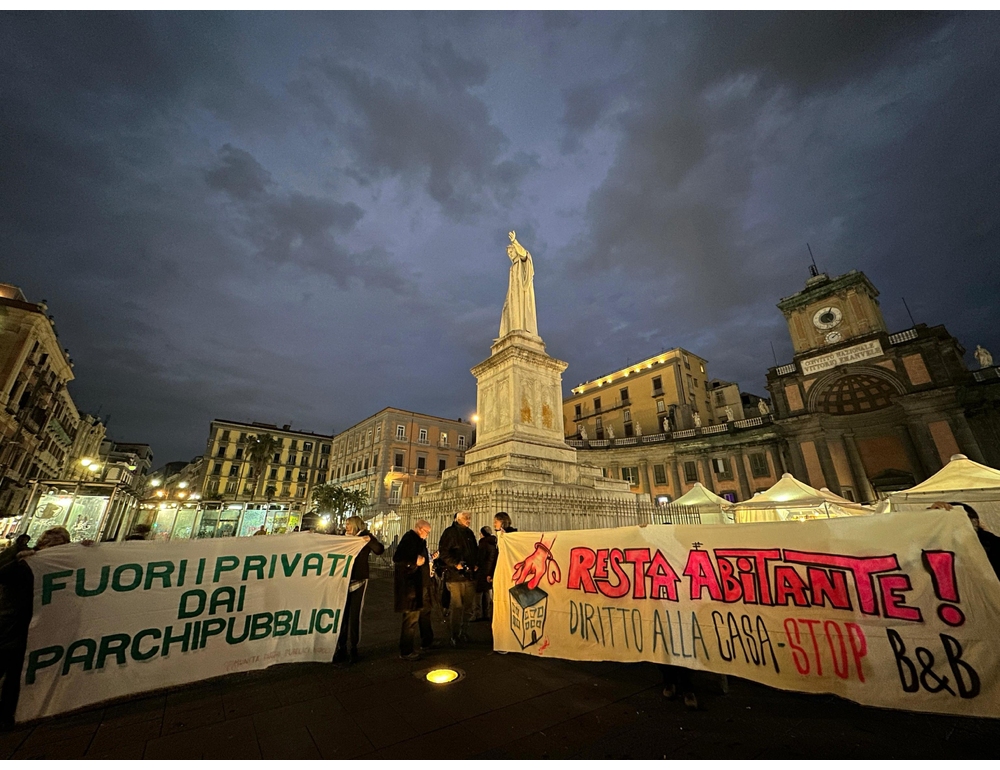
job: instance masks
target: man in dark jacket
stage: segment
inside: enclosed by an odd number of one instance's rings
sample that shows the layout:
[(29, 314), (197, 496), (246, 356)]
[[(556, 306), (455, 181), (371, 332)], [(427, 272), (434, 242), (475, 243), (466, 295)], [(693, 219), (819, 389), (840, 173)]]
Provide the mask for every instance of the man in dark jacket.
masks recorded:
[(426, 540), (431, 530), (430, 524), (424, 520), (418, 520), (411, 531), (406, 532), (400, 540), (393, 555), (394, 569), (394, 599), (395, 611), (403, 614), (400, 642), (400, 657), (405, 660), (419, 660), (421, 656), (415, 650), (415, 633), (418, 626), (423, 647), (428, 648), (433, 644), (433, 634), (430, 616), (431, 608), (430, 594), (431, 586), (429, 567), (429, 557)]
[[(355, 663), (359, 660), (358, 647), (360, 635), (361, 614), (369, 575), (369, 552), (378, 555), (383, 553), (384, 547), (371, 532), (366, 529), (363, 519), (357, 516), (351, 516), (345, 524), (345, 536), (363, 538), (366, 544), (357, 556), (353, 564), (348, 592), (342, 618), (341, 628), (333, 661), (335, 663)], [(348, 641), (350, 645), (350, 652), (348, 656)]]
[(478, 546), (474, 533), (470, 530), (471, 514), (467, 511), (461, 511), (455, 515), (454, 523), (444, 531), (439, 543), (440, 558), (445, 567), (444, 580), (450, 596), (450, 644), (455, 646), (468, 641), (467, 630), (472, 616), (475, 597), (475, 571), (478, 555)]
[(1000, 578), (1000, 538), (983, 528), (977, 511), (970, 505), (959, 502), (945, 502), (941, 501), (933, 504), (929, 509), (936, 510), (950, 510), (954, 507), (961, 507), (966, 513), (986, 554), (987, 558), (997, 577)]
[(481, 536), (478, 549), (476, 581), (476, 591), (479, 596), (482, 615), (480, 619), (485, 621), (492, 620), (493, 602), (492, 583), (498, 557), (497, 538), (491, 532), (489, 527), (483, 526), (480, 531)]

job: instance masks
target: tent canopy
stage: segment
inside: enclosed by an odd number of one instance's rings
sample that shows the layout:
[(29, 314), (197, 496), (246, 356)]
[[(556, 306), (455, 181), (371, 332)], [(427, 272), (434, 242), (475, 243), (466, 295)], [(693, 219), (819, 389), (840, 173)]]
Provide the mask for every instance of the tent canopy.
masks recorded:
[(791, 474), (785, 473), (778, 482), (769, 489), (735, 506), (736, 521), (742, 523), (748, 522), (841, 517), (867, 514), (871, 512), (861, 505), (841, 497), (824, 488), (818, 490), (794, 478)]
[(896, 493), (892, 496), (906, 498), (916, 495), (928, 495), (939, 496), (943, 493), (951, 493), (968, 490), (994, 490), (1000, 495), (1000, 470), (972, 461), (963, 454), (953, 455), (949, 463), (934, 475), (912, 488)]
[(785, 507), (792, 507), (803, 506), (810, 507), (819, 506), (825, 503), (833, 504), (843, 508), (862, 510), (862, 506), (838, 495), (825, 488), (817, 490), (809, 485), (796, 479), (790, 473), (785, 473), (778, 482), (769, 489), (738, 505), (749, 505), (765, 507), (771, 507), (778, 505)]
[(699, 482), (695, 482), (693, 488), (676, 500), (671, 503), (671, 505), (678, 506), (715, 506), (725, 508), (732, 507), (732, 503), (709, 490)]

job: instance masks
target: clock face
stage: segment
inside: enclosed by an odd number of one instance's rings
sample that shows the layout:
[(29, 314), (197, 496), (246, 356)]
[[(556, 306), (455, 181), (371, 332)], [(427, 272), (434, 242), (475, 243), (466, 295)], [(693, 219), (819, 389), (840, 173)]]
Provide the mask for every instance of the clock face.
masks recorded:
[(820, 308), (813, 316), (812, 321), (815, 327), (820, 330), (829, 330), (839, 325), (842, 319), (842, 311), (836, 307), (831, 306)]
[(838, 331), (831, 331), (826, 334), (825, 338), (826, 344), (833, 344), (839, 342), (843, 339), (842, 334)]

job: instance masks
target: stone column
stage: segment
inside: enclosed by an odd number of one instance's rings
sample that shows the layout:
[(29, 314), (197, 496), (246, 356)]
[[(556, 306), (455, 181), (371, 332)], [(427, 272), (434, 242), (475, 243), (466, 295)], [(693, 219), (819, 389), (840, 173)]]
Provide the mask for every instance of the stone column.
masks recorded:
[(843, 437), (848, 460), (858, 496), (859, 502), (871, 502), (875, 500), (874, 491), (867, 477), (861, 457), (853, 433), (847, 432)]
[(671, 477), (672, 487), (674, 494), (674, 500), (683, 494), (683, 489), (680, 478), (678, 462), (677, 460), (671, 460), (669, 464)]
[(748, 500), (752, 495), (749, 484), (745, 463), (745, 455), (742, 450), (733, 456), (732, 459), (737, 468), (741, 499)]
[(648, 461), (644, 459), (639, 461), (638, 465), (639, 469), (640, 491), (649, 495), (651, 500), (653, 500), (652, 486), (650, 482), (648, 463)]
[(958, 444), (961, 452), (974, 461), (985, 465), (985, 459), (964, 413), (959, 413), (949, 417), (948, 421)]
[(918, 483), (929, 477), (925, 469), (908, 430), (906, 426), (900, 425), (894, 429), (903, 447), (917, 483)]
[(776, 477), (780, 479), (785, 471), (785, 465), (782, 459), (781, 454), (780, 447), (776, 446), (767, 446), (768, 454), (770, 454), (774, 472)]
[(826, 481), (826, 487), (836, 494), (841, 495), (841, 487), (826, 439), (822, 438), (816, 438), (816, 444), (817, 452), (821, 468)]
[(701, 458), (702, 468), (705, 480), (704, 484), (710, 491), (714, 492), (716, 491), (712, 472), (711, 464), (707, 458)]
[(923, 466), (924, 473), (929, 476), (941, 469), (942, 463), (936, 447), (926, 424), (918, 417), (912, 417), (907, 420), (906, 426)]
[(794, 477), (805, 483), (809, 484), (809, 476), (801, 449), (798, 443), (797, 437), (793, 437), (788, 444), (789, 457), (791, 461), (791, 472)]

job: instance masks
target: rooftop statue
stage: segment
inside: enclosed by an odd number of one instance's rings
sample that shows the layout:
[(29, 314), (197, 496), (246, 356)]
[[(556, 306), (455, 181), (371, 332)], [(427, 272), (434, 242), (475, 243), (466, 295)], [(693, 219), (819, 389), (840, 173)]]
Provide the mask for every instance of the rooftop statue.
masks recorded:
[(536, 336), (538, 335), (533, 280), (534, 271), (531, 255), (517, 240), (515, 231), (510, 231), (508, 235), (511, 242), (507, 249), (508, 256), (511, 261), (508, 291), (503, 309), (499, 336), (502, 337), (515, 330), (522, 330)]

